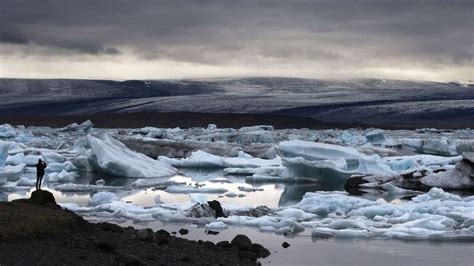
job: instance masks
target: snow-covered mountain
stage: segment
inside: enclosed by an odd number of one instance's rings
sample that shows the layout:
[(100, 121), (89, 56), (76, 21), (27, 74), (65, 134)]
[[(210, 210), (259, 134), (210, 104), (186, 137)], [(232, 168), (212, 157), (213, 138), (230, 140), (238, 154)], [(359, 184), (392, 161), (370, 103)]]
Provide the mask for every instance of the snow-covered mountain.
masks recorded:
[(124, 112), (177, 112), (182, 111), (212, 113), (273, 113), (285, 115), (310, 117), (325, 121), (340, 122), (364, 122), (414, 124), (426, 122), (447, 123), (470, 127), (474, 126), (474, 85), (449, 83), (370, 79), (338, 80), (325, 80), (290, 78), (238, 78), (232, 79), (142, 81), (138, 80), (126, 81), (91, 80), (64, 80), (0, 79), (0, 112), (4, 115), (40, 115), (109, 113)]

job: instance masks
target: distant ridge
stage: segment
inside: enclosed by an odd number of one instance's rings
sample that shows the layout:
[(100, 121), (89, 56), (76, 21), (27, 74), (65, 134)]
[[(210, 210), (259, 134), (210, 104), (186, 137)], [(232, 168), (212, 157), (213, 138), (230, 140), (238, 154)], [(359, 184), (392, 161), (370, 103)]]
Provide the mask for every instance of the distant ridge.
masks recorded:
[(330, 123), (357, 124), (397, 125), (401, 126), (430, 125), (453, 127), (474, 127), (474, 84), (467, 84), (415, 81), (371, 79), (327, 80), (292, 78), (252, 78), (160, 80), (131, 80), (125, 81), (62, 79), (0, 79), (0, 116), (43, 116), (128, 113), (173, 113), (180, 112), (214, 114), (231, 114), (235, 113), (258, 114), (274, 114), (278, 115), (310, 118)]

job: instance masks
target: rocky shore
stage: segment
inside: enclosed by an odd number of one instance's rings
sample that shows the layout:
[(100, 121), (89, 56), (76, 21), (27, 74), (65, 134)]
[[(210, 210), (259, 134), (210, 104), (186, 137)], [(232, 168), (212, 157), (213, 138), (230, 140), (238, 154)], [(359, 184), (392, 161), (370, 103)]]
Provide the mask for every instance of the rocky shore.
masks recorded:
[(231, 241), (224, 241), (217, 243), (206, 241), (193, 241), (180, 238), (164, 230), (154, 232), (150, 229), (137, 230), (131, 227), (124, 228), (117, 225), (106, 223), (90, 223), (72, 212), (64, 209), (57, 205), (52, 194), (46, 191), (34, 191), (30, 199), (24, 199), (0, 203), (0, 259), (0, 265), (259, 265), (258, 259), (269, 256), (270, 252), (259, 244), (253, 243), (246, 235), (238, 235)]

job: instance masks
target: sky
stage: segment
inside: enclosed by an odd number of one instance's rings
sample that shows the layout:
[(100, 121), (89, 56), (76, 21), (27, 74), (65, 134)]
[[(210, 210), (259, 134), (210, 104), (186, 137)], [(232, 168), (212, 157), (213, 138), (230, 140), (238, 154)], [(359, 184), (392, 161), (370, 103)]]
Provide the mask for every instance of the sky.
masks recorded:
[(445, 81), (474, 81), (474, 1), (470, 0), (397, 0), (261, 0), (226, 1), (202, 0), (185, 1), (177, 0), (79, 0), (0, 0), (0, 77), (33, 78), (75, 78), (98, 79), (165, 79), (264, 76), (296, 77), (329, 79), (376, 78)]

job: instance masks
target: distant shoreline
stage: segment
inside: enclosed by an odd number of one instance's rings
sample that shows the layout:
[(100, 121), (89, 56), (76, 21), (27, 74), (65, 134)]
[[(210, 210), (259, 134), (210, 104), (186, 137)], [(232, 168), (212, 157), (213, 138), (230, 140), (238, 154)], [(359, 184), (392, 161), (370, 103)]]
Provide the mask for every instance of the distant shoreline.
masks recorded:
[(0, 124), (6, 124), (32, 126), (46, 126), (56, 128), (62, 127), (74, 123), (81, 123), (87, 120), (91, 120), (96, 128), (139, 128), (147, 126), (166, 128), (170, 128), (179, 127), (183, 128), (200, 127), (207, 127), (208, 124), (215, 124), (220, 128), (238, 128), (246, 126), (261, 125), (272, 125), (276, 129), (296, 128), (297, 129), (305, 128), (310, 129), (326, 129), (337, 128), (341, 129), (354, 128), (369, 128), (373, 127), (385, 129), (405, 129), (428, 128), (459, 129), (467, 128), (469, 125), (448, 124), (444, 126), (439, 123), (421, 122), (418, 124), (396, 124), (392, 122), (387, 122), (387, 124), (373, 123), (362, 124), (360, 123), (348, 123), (326, 122), (310, 118), (272, 114), (216, 113), (176, 112), (164, 113), (139, 112), (135, 113), (86, 114), (75, 115), (41, 116), (4, 116), (0, 115)]

